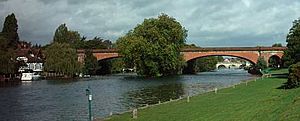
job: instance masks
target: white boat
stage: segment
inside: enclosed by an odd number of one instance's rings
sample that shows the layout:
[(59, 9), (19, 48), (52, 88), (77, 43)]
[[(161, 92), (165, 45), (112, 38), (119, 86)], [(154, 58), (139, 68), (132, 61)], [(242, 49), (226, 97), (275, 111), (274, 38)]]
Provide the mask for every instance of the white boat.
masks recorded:
[(27, 81), (38, 80), (41, 76), (35, 73), (25, 72), (27, 73), (22, 73), (21, 80), (22, 81)]

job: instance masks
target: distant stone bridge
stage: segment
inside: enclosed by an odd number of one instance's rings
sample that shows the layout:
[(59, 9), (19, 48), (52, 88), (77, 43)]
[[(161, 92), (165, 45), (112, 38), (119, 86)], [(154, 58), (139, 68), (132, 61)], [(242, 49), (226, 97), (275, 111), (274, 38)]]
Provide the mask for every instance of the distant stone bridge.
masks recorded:
[[(262, 57), (268, 62), (271, 57), (276, 57), (280, 59), (281, 59), (283, 55), (286, 48), (287, 47), (214, 47), (212, 48), (189, 48), (183, 49), (181, 50), (181, 54), (183, 54), (184, 60), (187, 61), (193, 60), (199, 58), (211, 56), (228, 56), (241, 58), (246, 60), (254, 64), (256, 63), (260, 55)], [(98, 60), (104, 60), (109, 59), (116, 58), (120, 57), (116, 49), (94, 49), (96, 50), (92, 50), (93, 54), (97, 59)], [(80, 62), (84, 62), (85, 54), (84, 55), (84, 50), (77, 50), (78, 56), (78, 61)]]
[(216, 67), (217, 69), (222, 68), (239, 68), (244, 64), (240, 62), (218, 62), (216, 65)]

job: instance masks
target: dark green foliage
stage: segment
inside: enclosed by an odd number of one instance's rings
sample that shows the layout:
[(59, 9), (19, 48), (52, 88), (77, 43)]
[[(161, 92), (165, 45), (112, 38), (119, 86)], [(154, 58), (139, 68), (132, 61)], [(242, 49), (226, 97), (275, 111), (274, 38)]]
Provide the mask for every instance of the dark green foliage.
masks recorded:
[(98, 63), (97, 58), (93, 55), (91, 50), (86, 50), (85, 53), (84, 67), (83, 70), (84, 68), (83, 72), (86, 74), (90, 74), (92, 75), (96, 74), (96, 71), (98, 67)]
[(273, 47), (282, 47), (282, 44), (280, 43), (276, 43), (271, 46)]
[(211, 57), (201, 58), (197, 60), (198, 70), (198, 72), (202, 72), (211, 71), (216, 69), (216, 65), (219, 61), (220, 62), (224, 60), (220, 58), (222, 56), (217, 56), (219, 57)]
[(196, 61), (197, 63), (197, 59), (193, 59), (193, 60), (188, 61), (186, 65), (183, 69), (182, 72), (184, 74), (196, 74), (198, 71), (198, 67)]
[(80, 72), (80, 65), (77, 59), (77, 54), (76, 50), (66, 43), (60, 43), (54, 42), (56, 43), (53, 43), (45, 49), (45, 54), (46, 58), (45, 63), (45, 71), (58, 73), (61, 74), (71, 77), (75, 74)]
[(292, 64), (294, 64), (300, 61), (300, 20), (298, 19), (293, 22), (293, 25), (289, 32), (287, 36), (287, 50), (285, 50), (283, 60), (284, 58), (284, 63), (285, 67), (287, 67)]
[(18, 27), (17, 20), (15, 17), (14, 13), (13, 13), (9, 15), (5, 18), (5, 20), (3, 25), (2, 34), (1, 32), (2, 36), (3, 36), (8, 39), (8, 45), (11, 47), (16, 47), (16, 45), (19, 40), (18, 32), (16, 31), (18, 31)]
[(69, 30), (66, 25), (67, 24), (61, 24), (57, 29), (54, 36), (53, 41), (53, 42), (66, 43), (70, 44), (73, 47), (77, 49), (104, 49), (111, 48), (112, 44), (111, 41), (107, 40), (103, 40), (102, 38), (98, 37), (96, 37), (91, 40), (85, 41), (86, 37), (80, 37), (82, 36), (78, 33), (80, 32)]
[(82, 44), (77, 47), (80, 49), (106, 49), (111, 48), (112, 44), (111, 41), (107, 40), (103, 40), (103, 39), (99, 37), (96, 37), (91, 40), (85, 41), (81, 43)]
[(300, 85), (300, 62), (297, 63), (292, 65), (291, 65), (289, 69), (289, 73), (288, 80), (286, 84), (287, 88), (292, 88), (299, 87)]
[(143, 23), (138, 25), (133, 30), (128, 33), (123, 37), (119, 38), (117, 42), (117, 47), (120, 53), (123, 57), (127, 67), (136, 67), (137, 74), (144, 76), (165, 76), (169, 75), (178, 74), (181, 70), (184, 64), (183, 58), (179, 51), (184, 44), (187, 34), (187, 30), (180, 25), (180, 23), (173, 18), (167, 15), (163, 14), (157, 18), (145, 19)]
[(0, 35), (0, 50), (4, 50), (8, 48), (9, 46), (9, 40), (2, 35), (2, 37), (0, 33)]
[(204, 72), (211, 71), (216, 69), (216, 65), (218, 62), (222, 62), (223, 60), (222, 56), (217, 56), (219, 57), (210, 56), (212, 57), (207, 57), (201, 58), (194, 60), (192, 60), (187, 62), (187, 66), (183, 69), (183, 73), (188, 74), (194, 74), (200, 72)]
[(123, 59), (121, 58), (115, 58), (117, 59), (112, 59), (111, 63), (112, 61), (112, 73), (119, 73), (123, 71), (124, 68), (125, 70), (125, 65)]
[(277, 68), (281, 66), (281, 61), (280, 57), (276, 56), (271, 56), (269, 60), (269, 67), (273, 68)]
[(15, 48), (15, 45), (10, 45), (12, 44), (10, 40), (3, 34), (0, 33), (0, 74), (12, 74), (17, 72), (17, 67), (15, 59), (16, 59), (14, 48)]
[(17, 72), (17, 68), (15, 60), (15, 54), (14, 50), (10, 49), (5, 49), (7, 50), (0, 49), (0, 74), (12, 74)]
[(248, 70), (248, 73), (256, 75), (260, 75), (264, 74), (264, 69), (268, 68), (267, 67), (267, 63), (264, 59), (264, 58), (260, 56), (258, 59), (256, 64), (251, 66)]
[(264, 59), (264, 58), (260, 56), (257, 61), (257, 64), (255, 65), (256, 69), (261, 69), (262, 70), (267, 68), (267, 63)]
[(99, 68), (98, 66), (96, 73), (98, 75), (100, 75), (111, 74), (112, 72), (112, 60), (100, 60), (102, 61), (98, 61)]
[(82, 46), (84, 40), (77, 31), (68, 30), (67, 26), (65, 25), (67, 24), (61, 24), (56, 30), (53, 38), (53, 42), (66, 43), (67, 43), (74, 47), (75, 48), (80, 48), (80, 46)]

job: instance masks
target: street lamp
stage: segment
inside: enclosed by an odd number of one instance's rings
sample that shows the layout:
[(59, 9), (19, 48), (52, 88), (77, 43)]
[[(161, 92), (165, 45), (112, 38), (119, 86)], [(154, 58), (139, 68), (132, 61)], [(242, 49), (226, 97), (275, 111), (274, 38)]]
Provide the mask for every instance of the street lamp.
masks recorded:
[(92, 115), (91, 106), (92, 96), (90, 87), (89, 86), (86, 90), (86, 96), (88, 96), (88, 100), (89, 106), (88, 104), (89, 114), (89, 121), (92, 121)]

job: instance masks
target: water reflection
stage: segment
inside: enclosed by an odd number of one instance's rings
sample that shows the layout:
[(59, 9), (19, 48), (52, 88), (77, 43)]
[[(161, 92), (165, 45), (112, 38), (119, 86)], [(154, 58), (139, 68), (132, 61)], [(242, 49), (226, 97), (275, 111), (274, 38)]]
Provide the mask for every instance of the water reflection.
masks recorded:
[(123, 104), (128, 106), (126, 107), (140, 107), (145, 105), (146, 104), (155, 104), (159, 102), (159, 101), (163, 102), (168, 101), (171, 99), (176, 99), (183, 95), (184, 95), (184, 88), (182, 83), (175, 83), (171, 84), (166, 84), (153, 87), (143, 88), (139, 90), (136, 90), (130, 91), (124, 94), (126, 100)]
[(4, 87), (8, 88), (13, 87), (21, 86), (22, 83), (19, 81), (12, 81), (8, 82), (0, 82), (0, 88), (4, 88)]

